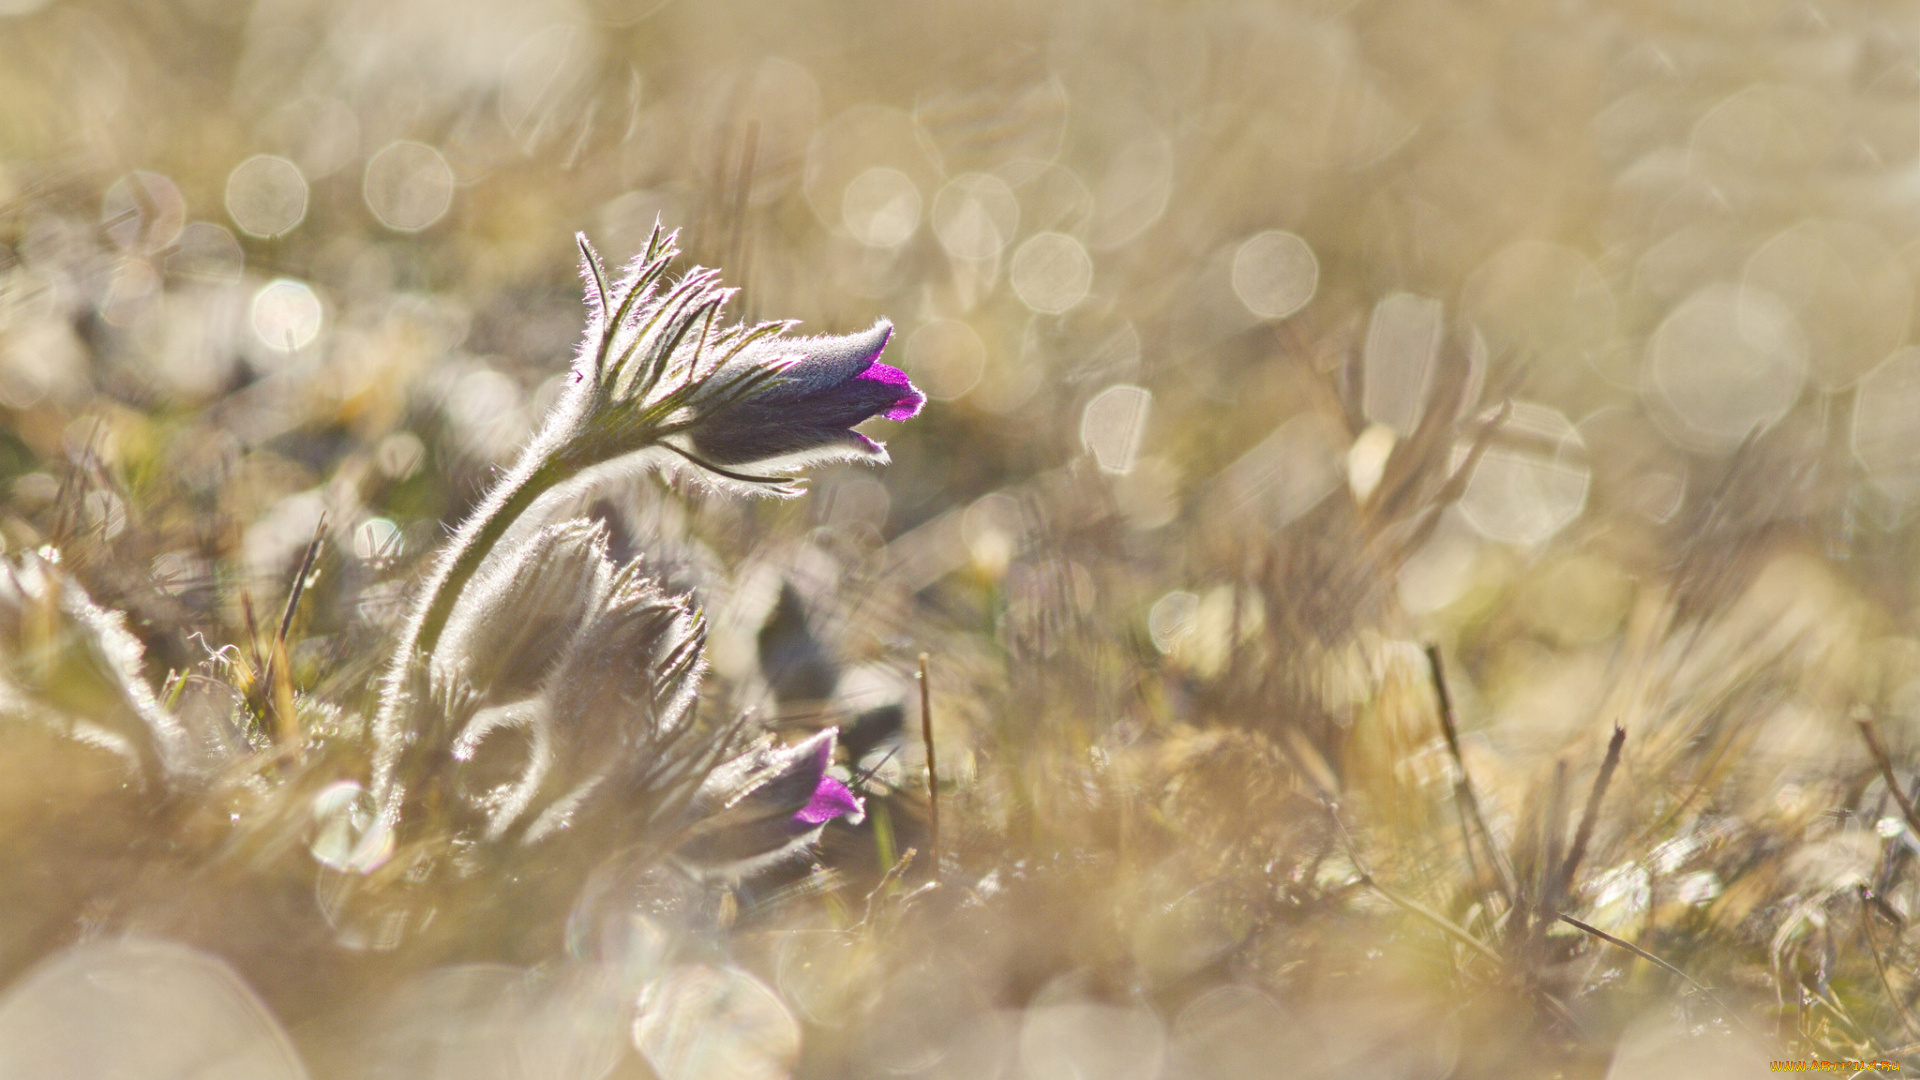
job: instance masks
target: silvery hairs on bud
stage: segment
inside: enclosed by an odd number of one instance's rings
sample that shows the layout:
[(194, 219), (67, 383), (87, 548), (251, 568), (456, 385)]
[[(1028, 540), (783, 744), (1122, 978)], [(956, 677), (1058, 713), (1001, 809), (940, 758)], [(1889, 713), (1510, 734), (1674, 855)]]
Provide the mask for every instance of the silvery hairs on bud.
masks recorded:
[[(677, 239), (657, 224), (646, 246), (612, 287), (585, 237), (579, 237), (589, 321), (568, 385), (536, 434), (440, 554), (414, 604), (381, 686), (371, 792), (385, 830), (397, 828), (410, 785), (433, 783), (458, 761), (476, 778), (483, 747), (509, 734), (524, 740), (513, 768), (472, 796), (489, 838), (544, 836), (612, 774), (594, 780), (587, 748), (650, 755), (685, 726), (661, 726), (661, 717), (684, 713), (661, 703), (693, 693), (702, 649), (697, 616), (635, 578), (626, 578), (605, 558), (605, 535), (582, 522), (547, 523), (539, 507), (560, 504), (582, 484), (605, 483), (655, 468), (723, 490), (788, 497), (800, 492), (799, 469), (838, 461), (886, 462), (884, 446), (851, 429), (874, 416), (900, 421), (915, 415), (925, 399), (901, 371), (878, 361), (893, 329), (887, 321), (854, 335), (792, 338), (788, 321), (719, 327), (719, 313), (736, 291), (719, 287), (717, 271), (695, 269), (675, 282), (667, 278)], [(603, 693), (590, 687), (586, 656), (621, 636), (647, 656), (660, 650), (635, 638), (645, 632), (673, 642), (673, 688), (624, 686)], [(651, 718), (600, 729), (565, 713), (616, 704), (623, 697)], [(563, 773), (571, 796), (542, 796)], [(717, 760), (713, 746), (685, 760)], [(691, 768), (681, 780), (697, 786), (704, 777)]]
[(419, 767), (446, 775), (452, 801), (469, 820), (460, 824), (481, 839), (534, 842), (569, 824), (587, 802), (608, 787), (645, 790), (691, 763), (685, 736), (703, 660), (704, 624), (684, 598), (666, 596), (634, 566), (618, 569), (607, 559), (605, 525), (578, 519), (547, 526), (494, 573), (475, 579), (459, 601), (427, 666), (429, 684), (442, 688), (419, 720), (426, 726), (441, 725), (427, 744), (450, 755), (452, 762), (417, 759)]

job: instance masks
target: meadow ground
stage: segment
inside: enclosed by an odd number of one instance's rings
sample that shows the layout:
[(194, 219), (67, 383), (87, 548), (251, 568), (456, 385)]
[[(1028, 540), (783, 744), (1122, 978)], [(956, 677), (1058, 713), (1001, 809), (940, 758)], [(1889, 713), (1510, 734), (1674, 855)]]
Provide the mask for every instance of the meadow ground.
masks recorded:
[[(0, 1073), (23, 1076), (1216, 1078), (1752, 1075), (1789, 1061), (1851, 1074), (1919, 1064), (1920, 632), (1915, 503), (1920, 499), (1920, 3), (1807, 0), (754, 3), (743, 0), (0, 0)], [(505, 534), (498, 550), (558, 552), (474, 577), (430, 665), (389, 665), (446, 542), (573, 388), (585, 325), (576, 231), (618, 272), (661, 221), (680, 233), (674, 278), (698, 263), (742, 290), (713, 323), (794, 318), (802, 335), (896, 327), (885, 353), (929, 398), (913, 420), (863, 425), (892, 458), (814, 468), (803, 498), (762, 498), (689, 462), (593, 474), (541, 512), (575, 532)], [(837, 726), (828, 773), (777, 749)], [(531, 826), (521, 814), (551, 776), (582, 782)], [(700, 778), (765, 734), (721, 799)], [(570, 693), (587, 721), (534, 716)]]

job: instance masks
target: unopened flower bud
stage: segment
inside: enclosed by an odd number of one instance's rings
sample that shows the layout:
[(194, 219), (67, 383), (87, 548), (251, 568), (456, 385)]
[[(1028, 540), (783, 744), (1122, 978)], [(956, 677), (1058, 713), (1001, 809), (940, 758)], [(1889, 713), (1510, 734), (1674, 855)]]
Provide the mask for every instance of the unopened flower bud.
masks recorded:
[(464, 590), (431, 657), (435, 670), (445, 677), (457, 677), (495, 703), (530, 694), (559, 661), (567, 647), (609, 586), (611, 571), (604, 557), (605, 528), (594, 521), (572, 520), (541, 529), (518, 551), (497, 551), (489, 567)]

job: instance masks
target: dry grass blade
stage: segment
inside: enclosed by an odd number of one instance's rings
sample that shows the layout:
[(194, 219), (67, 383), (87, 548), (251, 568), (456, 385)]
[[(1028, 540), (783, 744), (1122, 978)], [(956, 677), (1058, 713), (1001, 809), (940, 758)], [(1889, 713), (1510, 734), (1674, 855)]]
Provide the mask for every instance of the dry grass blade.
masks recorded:
[(1573, 880), (1590, 844), (1600, 806), (1619, 763), (1626, 734), (1624, 728), (1616, 726), (1610, 739), (1605, 757), (1591, 789), (1571, 847), (1556, 870), (1541, 901), (1542, 927), (1559, 913), (1559, 905), (1570, 892)]
[(931, 877), (937, 881), (941, 877), (940, 860), (940, 809), (939, 786), (932, 722), (928, 668), (929, 656), (925, 652), (918, 655), (918, 681), (921, 711), (921, 724), (926, 764), (926, 778), (929, 806), (929, 854)]
[(1902, 789), (1895, 774), (1892, 762), (1879, 737), (1871, 715), (1855, 716), (1855, 722), (1882, 776), (1887, 788), (1899, 807), (1908, 828), (1914, 837), (1920, 838), (1920, 814)]
[(1734, 1009), (1711, 989), (1698, 981), (1681, 969), (1636, 945), (1607, 933), (1563, 912), (1556, 915), (1559, 920), (1651, 963), (1683, 980), (1686, 984), (1713, 1002), (1729, 1020), (1751, 1035), (1759, 1037)]
[[(261, 681), (274, 713), (276, 734), (283, 744), (298, 737), (293, 707), (288, 639), (297, 610), (323, 543), (327, 524), (327, 514), (323, 509), (289, 588), (287, 600), (262, 670)], [(251, 604), (248, 609), (250, 639), (255, 632), (251, 625)]]
[(1454, 789), (1455, 800), (1463, 819), (1464, 844), (1469, 862), (1473, 860), (1474, 835), (1478, 836), (1488, 859), (1496, 872), (1498, 885), (1509, 909), (1516, 903), (1517, 885), (1512, 867), (1486, 824), (1461, 751), (1456, 718), (1451, 694), (1446, 681), (1442, 657), (1438, 646), (1430, 643), (1425, 650), (1444, 737), (1458, 774)]

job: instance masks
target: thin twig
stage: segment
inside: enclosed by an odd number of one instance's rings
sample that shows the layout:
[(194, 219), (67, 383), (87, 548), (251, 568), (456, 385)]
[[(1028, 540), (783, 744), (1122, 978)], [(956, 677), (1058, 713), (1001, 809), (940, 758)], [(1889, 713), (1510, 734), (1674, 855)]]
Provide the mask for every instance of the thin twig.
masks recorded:
[(1878, 945), (1871, 930), (1872, 913), (1871, 902), (1879, 898), (1863, 883), (1856, 886), (1862, 905), (1860, 912), (1860, 929), (1867, 942), (1883, 987), (1892, 1002), (1909, 1034), (1919, 1031), (1905, 1003), (1893, 987)]
[(921, 726), (925, 753), (929, 807), (929, 855), (931, 875), (937, 881), (941, 874), (939, 791), (930, 702), (930, 683), (928, 673), (929, 654), (922, 652), (918, 658), (918, 675), (921, 710)]
[(1920, 838), (1920, 814), (1916, 814), (1915, 806), (1901, 789), (1894, 772), (1892, 763), (1878, 736), (1870, 715), (1855, 716), (1855, 721), (1889, 789), (1900, 809), (1909, 829), (1916, 838)]
[(1579, 864), (1586, 854), (1598, 816), (1599, 807), (1619, 763), (1626, 733), (1623, 727), (1616, 725), (1578, 826), (1574, 840), (1542, 900), (1543, 925), (1558, 913), (1559, 904), (1569, 893)]
[(1397, 906), (1426, 920), (1484, 957), (1503, 964), (1505, 959), (1495, 950), (1441, 913), (1380, 883), (1363, 860), (1351, 835), (1332, 798), (1322, 798), (1322, 805), (1333, 822), (1360, 881)]
[(288, 636), (301, 598), (323, 542), (328, 515), (323, 509), (299, 568), (290, 586), (288, 598), (274, 638), (269, 647), (261, 674), (263, 696), (276, 719), (276, 734), (282, 743), (292, 742), (296, 735), (292, 703)]
[(1563, 912), (1556, 915), (1559, 920), (1647, 961), (1678, 977), (1705, 996), (1721, 1009), (1729, 1019), (1751, 1035), (1758, 1036), (1731, 1007), (1712, 990), (1688, 975), (1685, 971), (1636, 945), (1614, 936)]
[(1500, 850), (1487, 826), (1462, 755), (1452, 699), (1445, 677), (1442, 657), (1438, 646), (1430, 643), (1425, 649), (1431, 679), (1438, 704), (1439, 718), (1447, 745), (1459, 773), (1453, 791), (1463, 819), (1468, 859), (1472, 862), (1473, 830), (1477, 831), (1498, 878), (1498, 884), (1510, 910), (1514, 906), (1517, 889), (1513, 869)]

